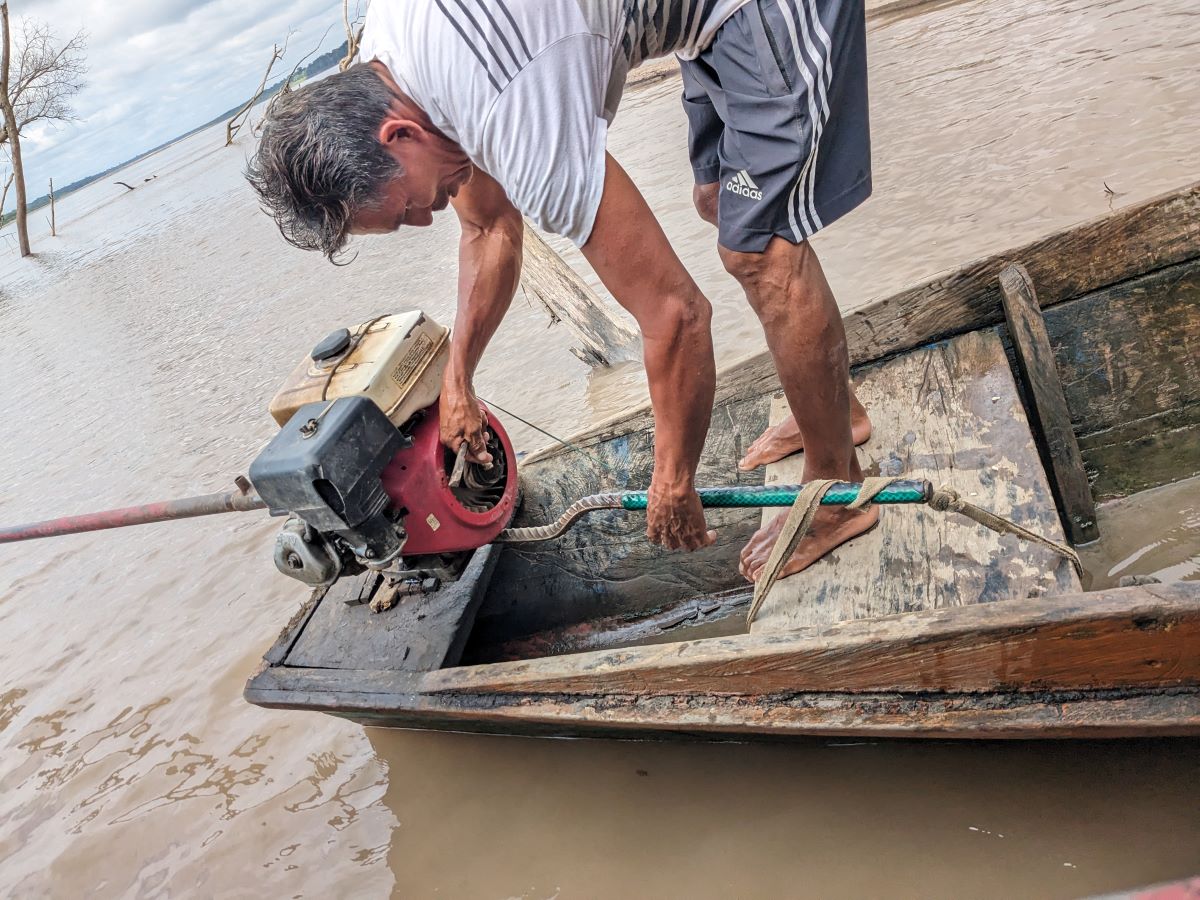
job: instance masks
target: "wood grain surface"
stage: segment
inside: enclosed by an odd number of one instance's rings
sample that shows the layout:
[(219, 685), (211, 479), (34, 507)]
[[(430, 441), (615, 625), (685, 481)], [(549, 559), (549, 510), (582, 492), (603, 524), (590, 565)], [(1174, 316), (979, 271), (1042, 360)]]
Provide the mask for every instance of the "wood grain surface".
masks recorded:
[(1095, 507), (1088, 478), (1080, 452), (1067, 402), (1035, 288), (1026, 270), (1020, 264), (1009, 264), (999, 275), (1008, 332), (1013, 344), (1016, 362), (1030, 399), (1028, 412), (1035, 439), (1049, 463), (1048, 475), (1060, 515), (1072, 544), (1086, 543), (1099, 538)]
[[(873, 436), (858, 452), (866, 474), (921, 478), (958, 491), (963, 498), (1055, 540), (1064, 540), (1054, 502), (999, 338), (991, 331), (969, 333), (855, 372), (855, 387), (873, 422)], [(905, 612), (1078, 591), (1081, 586), (1072, 568), (1049, 550), (994, 533), (963, 517), (922, 506), (881, 507), (880, 526), (837, 549), (805, 571), (778, 582), (762, 606), (752, 628), (754, 634)], [(767, 467), (767, 483), (797, 483), (803, 475), (803, 453)], [(788, 412), (781, 396), (772, 407), (772, 420), (781, 420)], [(766, 508), (763, 523), (783, 513)]]
[(1124, 282), (1046, 311), (1045, 320), (1074, 427), (1097, 502), (1122, 496), (1200, 473), (1200, 263), (1197, 259)]
[(1200, 686), (1200, 584), (1181, 583), (936, 609), (827, 626), (440, 670), (421, 677), (422, 692), (557, 694), (725, 694), (758, 695), (811, 691), (862, 692), (976, 692), (1166, 688)]

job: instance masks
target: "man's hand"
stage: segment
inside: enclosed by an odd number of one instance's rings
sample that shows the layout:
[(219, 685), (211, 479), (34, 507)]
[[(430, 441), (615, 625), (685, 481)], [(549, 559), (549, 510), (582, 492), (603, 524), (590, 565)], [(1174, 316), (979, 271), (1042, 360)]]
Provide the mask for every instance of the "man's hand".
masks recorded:
[(655, 420), (655, 466), (649, 494), (647, 533), (649, 540), (671, 549), (698, 549), (715, 543), (716, 533), (708, 530), (694, 480), (713, 406), (715, 371), (710, 326), (711, 306), (678, 258), (646, 202), (630, 178), (611, 156), (607, 156), (604, 190), (590, 238), (581, 250), (615, 299), (636, 318), (642, 333), (645, 365)]
[(444, 385), (440, 400), (440, 441), (453, 452), (457, 453), (464, 441), (468, 446), (467, 460), (488, 467), (492, 462), (492, 455), (486, 451), (486, 434), (487, 418), (474, 394), (469, 390), (463, 390)]
[(660, 489), (653, 480), (649, 492), (647, 515), (647, 536), (649, 540), (668, 549), (693, 551), (714, 544), (717, 538), (716, 531), (708, 530), (700, 498), (694, 488), (678, 489)]

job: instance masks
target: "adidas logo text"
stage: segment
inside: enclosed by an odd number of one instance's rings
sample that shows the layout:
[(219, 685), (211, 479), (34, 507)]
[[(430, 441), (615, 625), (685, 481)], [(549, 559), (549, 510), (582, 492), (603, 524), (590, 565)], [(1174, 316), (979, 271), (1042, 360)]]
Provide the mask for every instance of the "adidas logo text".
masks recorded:
[(742, 196), (755, 200), (761, 200), (763, 195), (761, 191), (744, 168), (730, 179), (725, 185), (725, 189)]

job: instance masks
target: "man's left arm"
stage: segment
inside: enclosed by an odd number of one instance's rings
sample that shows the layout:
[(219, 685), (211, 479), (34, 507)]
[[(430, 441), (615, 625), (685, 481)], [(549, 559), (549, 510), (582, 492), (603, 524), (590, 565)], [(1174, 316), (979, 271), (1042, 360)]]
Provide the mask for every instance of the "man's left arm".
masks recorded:
[(440, 406), (442, 443), (455, 450), (466, 440), (471, 460), (485, 464), (491, 461), (486, 449), (484, 433), (485, 420), (474, 391), (473, 380), (476, 369), (486, 347), (509, 308), (519, 282), (522, 257), (523, 219), (494, 178), (477, 169), (452, 202), (461, 224), (459, 259), (458, 302), (449, 361), (444, 375)]

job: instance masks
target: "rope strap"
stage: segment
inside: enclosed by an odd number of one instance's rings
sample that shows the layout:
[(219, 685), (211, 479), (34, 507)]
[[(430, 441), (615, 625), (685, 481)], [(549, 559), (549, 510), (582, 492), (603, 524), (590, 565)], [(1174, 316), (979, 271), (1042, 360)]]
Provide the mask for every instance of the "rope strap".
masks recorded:
[[(787, 516), (775, 545), (755, 584), (752, 603), (747, 616), (747, 625), (752, 624), (767, 596), (778, 580), (783, 567), (810, 529), (823, 496), (836, 481), (822, 480), (809, 483), (797, 497)], [(1084, 575), (1080, 557), (1072, 548), (1039, 535), (1012, 521), (964, 501), (956, 491), (946, 488), (936, 488), (926, 503), (938, 512), (954, 511), (1000, 534), (1010, 534), (1048, 549), (1070, 562), (1079, 576)], [(888, 477), (869, 477), (864, 479), (859, 495), (847, 508), (857, 510), (864, 508), (883, 490), (900, 479)]]
[(1084, 572), (1082, 563), (1076, 551), (1069, 546), (1053, 541), (1003, 517), (997, 515), (965, 501), (953, 489), (939, 488), (934, 490), (928, 502), (929, 506), (938, 511), (951, 511), (959, 513), (1000, 534), (1012, 534), (1023, 540), (1035, 543), (1050, 550), (1071, 563), (1079, 577), (1083, 577)]

